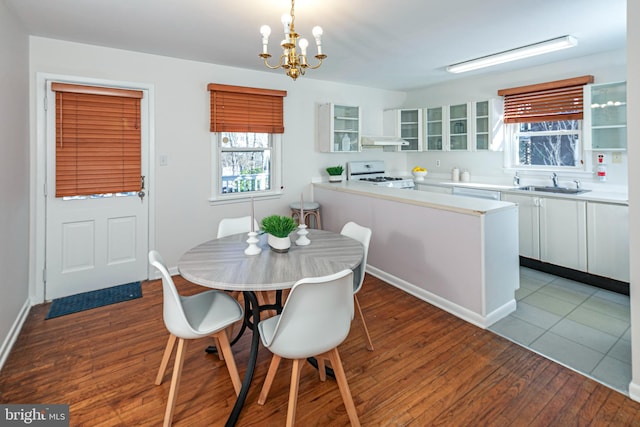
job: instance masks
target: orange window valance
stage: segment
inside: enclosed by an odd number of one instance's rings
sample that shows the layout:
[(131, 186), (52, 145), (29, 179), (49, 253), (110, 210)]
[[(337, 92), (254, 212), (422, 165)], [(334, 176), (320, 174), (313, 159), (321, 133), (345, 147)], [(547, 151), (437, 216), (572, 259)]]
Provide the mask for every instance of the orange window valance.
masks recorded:
[(574, 78), (539, 84), (499, 90), (498, 95), (504, 96), (504, 123), (511, 123), (538, 122), (545, 121), (572, 120), (579, 120), (583, 118), (583, 86), (594, 81), (593, 76), (583, 76)]
[(286, 91), (216, 84), (211, 83), (207, 86), (210, 93), (210, 132), (244, 132), (267, 133), (284, 133), (283, 114), (283, 98), (287, 95)]
[(141, 187), (141, 150), (140, 101), (144, 95), (142, 91), (78, 85), (54, 82), (51, 87), (56, 96), (56, 197), (138, 191)]

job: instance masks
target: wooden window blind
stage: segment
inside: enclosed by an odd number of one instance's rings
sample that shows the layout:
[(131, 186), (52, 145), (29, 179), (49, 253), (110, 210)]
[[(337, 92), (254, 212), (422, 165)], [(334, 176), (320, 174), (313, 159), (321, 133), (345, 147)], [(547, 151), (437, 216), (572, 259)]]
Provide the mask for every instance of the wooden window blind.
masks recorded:
[(143, 95), (142, 91), (76, 85), (53, 82), (52, 89), (56, 95), (56, 197), (139, 191), (141, 187), (141, 154), (140, 101)]
[(504, 96), (504, 123), (515, 123), (568, 120), (579, 120), (583, 118), (583, 86), (594, 81), (593, 76), (583, 76), (574, 78), (539, 84), (499, 90), (498, 95)]
[(286, 91), (215, 84), (211, 83), (207, 86), (210, 93), (210, 132), (243, 132), (266, 133), (284, 133), (283, 114), (283, 98), (287, 95)]

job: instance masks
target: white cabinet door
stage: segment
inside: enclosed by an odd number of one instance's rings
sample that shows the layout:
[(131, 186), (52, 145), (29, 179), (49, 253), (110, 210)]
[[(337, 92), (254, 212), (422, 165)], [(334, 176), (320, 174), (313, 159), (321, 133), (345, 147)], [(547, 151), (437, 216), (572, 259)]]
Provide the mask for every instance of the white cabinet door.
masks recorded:
[(540, 259), (539, 228), (539, 221), (538, 198), (524, 195), (504, 194), (503, 192), (502, 200), (518, 204), (519, 230), (519, 252), (521, 256), (534, 259)]
[(627, 113), (626, 82), (618, 82), (614, 83), (585, 85), (584, 90), (584, 119), (583, 128), (591, 131), (584, 133), (585, 145), (586, 149), (601, 150), (625, 150), (627, 146)]
[(541, 261), (581, 271), (587, 271), (586, 213), (586, 202), (555, 198), (539, 198), (540, 224), (540, 257)]
[(329, 103), (317, 105), (317, 145), (320, 152), (356, 152), (360, 151), (360, 132), (361, 128), (360, 111), (359, 107), (355, 106), (346, 106)]
[(588, 273), (629, 282), (629, 223), (628, 206), (588, 202), (587, 207), (588, 255)]

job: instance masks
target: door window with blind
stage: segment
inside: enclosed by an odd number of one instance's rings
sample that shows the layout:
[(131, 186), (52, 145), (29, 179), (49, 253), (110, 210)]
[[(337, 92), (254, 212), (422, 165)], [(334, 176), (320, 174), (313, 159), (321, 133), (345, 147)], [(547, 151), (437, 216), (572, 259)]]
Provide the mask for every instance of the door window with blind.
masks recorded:
[(283, 99), (287, 92), (272, 90), (213, 84), (207, 86), (210, 92), (211, 122), (210, 129), (215, 147), (212, 151), (213, 155), (212, 179), (213, 183), (212, 200), (229, 200), (254, 196), (278, 194), (281, 192), (281, 170), (283, 122)]
[(583, 85), (593, 82), (593, 76), (584, 76), (576, 78), (515, 88), (499, 90), (498, 94), (504, 96), (504, 121), (510, 148), (505, 151), (509, 154), (508, 167), (567, 169), (583, 168), (582, 152)]
[(70, 84), (53, 82), (51, 88), (56, 97), (56, 181), (55, 196), (61, 198), (103, 197), (117, 195), (137, 195), (142, 188), (141, 165), (141, 121), (140, 101), (143, 95), (142, 91)]

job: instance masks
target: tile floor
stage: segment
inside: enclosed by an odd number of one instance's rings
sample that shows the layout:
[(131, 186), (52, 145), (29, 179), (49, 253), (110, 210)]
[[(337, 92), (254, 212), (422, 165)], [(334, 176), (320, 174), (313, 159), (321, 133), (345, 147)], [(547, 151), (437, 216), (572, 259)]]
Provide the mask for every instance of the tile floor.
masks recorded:
[(490, 330), (504, 337), (627, 395), (631, 376), (630, 297), (527, 268), (520, 267), (520, 289), (516, 292), (517, 310), (491, 326)]

